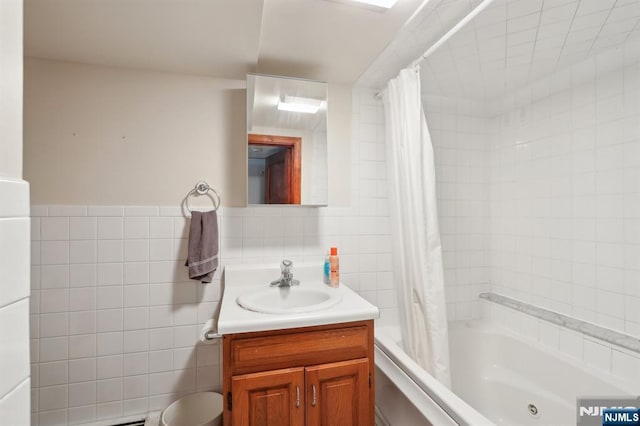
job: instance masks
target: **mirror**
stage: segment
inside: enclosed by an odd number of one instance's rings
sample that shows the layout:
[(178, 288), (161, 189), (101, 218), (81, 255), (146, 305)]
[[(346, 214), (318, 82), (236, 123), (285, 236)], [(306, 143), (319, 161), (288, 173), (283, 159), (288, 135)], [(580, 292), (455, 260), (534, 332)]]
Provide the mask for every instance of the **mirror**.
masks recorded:
[(247, 196), (248, 204), (261, 204), (323, 206), (328, 203), (327, 124), (328, 85), (324, 82), (257, 74), (247, 74), (247, 159), (248, 163)]

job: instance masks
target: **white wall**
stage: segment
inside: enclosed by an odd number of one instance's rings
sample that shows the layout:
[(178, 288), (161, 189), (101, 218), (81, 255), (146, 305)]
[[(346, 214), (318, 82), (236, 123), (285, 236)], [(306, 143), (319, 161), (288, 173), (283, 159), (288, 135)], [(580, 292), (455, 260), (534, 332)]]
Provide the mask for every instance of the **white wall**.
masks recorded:
[(213, 283), (205, 285), (187, 279), (184, 265), (187, 221), (183, 216), (178, 200), (167, 206), (145, 205), (141, 207), (69, 205), (48, 205), (33, 207), (32, 306), (32, 355), (34, 425), (76, 424), (101, 419), (113, 419), (163, 408), (180, 395), (198, 390), (221, 389), (219, 346), (204, 346), (197, 343), (197, 333), (204, 321), (213, 316), (220, 298), (220, 272), (227, 263), (279, 263), (284, 258), (319, 262), (319, 275), (326, 250), (332, 246), (338, 246), (341, 259), (341, 277), (344, 283), (381, 308), (383, 322), (393, 322), (395, 317), (384, 156), (382, 110), (370, 91), (354, 90), (352, 151), (347, 157), (352, 158), (350, 182), (352, 206), (323, 208), (283, 207), (221, 208), (221, 265)]
[(21, 180), (22, 176), (22, 2), (18, 0), (0, 1), (0, 379), (0, 418), (3, 425), (29, 425), (30, 400), (29, 338), (29, 188), (27, 183)]
[[(27, 58), (25, 70), (25, 177), (32, 183), (34, 203), (117, 204), (135, 205), (139, 204), (168, 205), (181, 198), (199, 180), (207, 180), (222, 196), (223, 206), (245, 206), (246, 169), (245, 114), (245, 81), (227, 80), (185, 75), (138, 71)], [(350, 89), (342, 86), (331, 86), (332, 102), (329, 135), (330, 164), (337, 170), (330, 177), (330, 205), (345, 206), (350, 204), (350, 186), (345, 184), (350, 176), (350, 158), (340, 153), (350, 151), (351, 97)]]

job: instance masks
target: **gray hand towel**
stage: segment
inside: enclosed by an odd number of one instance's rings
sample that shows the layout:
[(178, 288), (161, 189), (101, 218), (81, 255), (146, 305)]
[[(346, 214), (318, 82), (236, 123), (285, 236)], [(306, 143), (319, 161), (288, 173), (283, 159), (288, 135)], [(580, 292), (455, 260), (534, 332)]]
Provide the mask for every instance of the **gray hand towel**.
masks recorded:
[(218, 229), (217, 212), (214, 210), (206, 212), (193, 211), (191, 220), (188, 245), (188, 255), (186, 265), (189, 270), (189, 279), (199, 280), (203, 283), (211, 283), (214, 273), (218, 266)]

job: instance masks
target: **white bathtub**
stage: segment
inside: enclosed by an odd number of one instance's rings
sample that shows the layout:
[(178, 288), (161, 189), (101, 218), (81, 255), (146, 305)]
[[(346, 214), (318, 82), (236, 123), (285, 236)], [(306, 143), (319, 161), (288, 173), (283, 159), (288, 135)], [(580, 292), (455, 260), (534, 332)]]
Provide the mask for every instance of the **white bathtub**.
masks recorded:
[[(453, 392), (443, 386), (413, 362), (401, 349), (398, 329), (376, 328), (376, 354), (377, 380), (384, 385), (393, 382), (397, 392), (402, 393), (428, 421), (398, 419), (386, 400), (393, 391), (388, 389), (376, 396), (381, 418), (386, 417), (390, 424), (417, 425), (426, 424), (443, 425), (447, 424), (480, 425), (500, 424), (511, 425), (576, 425), (576, 400), (578, 396), (608, 395), (612, 396), (637, 395), (639, 386), (624, 382), (606, 373), (599, 374), (580, 365), (578, 361), (561, 354), (536, 347), (506, 329), (482, 321), (456, 322), (449, 325), (452, 384)], [(529, 405), (535, 406), (537, 414), (530, 414)]]

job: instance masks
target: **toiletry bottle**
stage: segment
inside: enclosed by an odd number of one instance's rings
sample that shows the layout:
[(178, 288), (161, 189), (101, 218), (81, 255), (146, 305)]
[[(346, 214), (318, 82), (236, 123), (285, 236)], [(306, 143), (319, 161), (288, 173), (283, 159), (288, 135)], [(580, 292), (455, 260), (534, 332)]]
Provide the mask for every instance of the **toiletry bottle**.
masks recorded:
[(324, 270), (323, 268), (324, 275), (323, 280), (325, 284), (330, 284), (330, 253), (331, 252), (327, 251), (324, 262)]
[(339, 287), (339, 260), (336, 246), (331, 248), (329, 260), (330, 262), (330, 286), (335, 287)]

